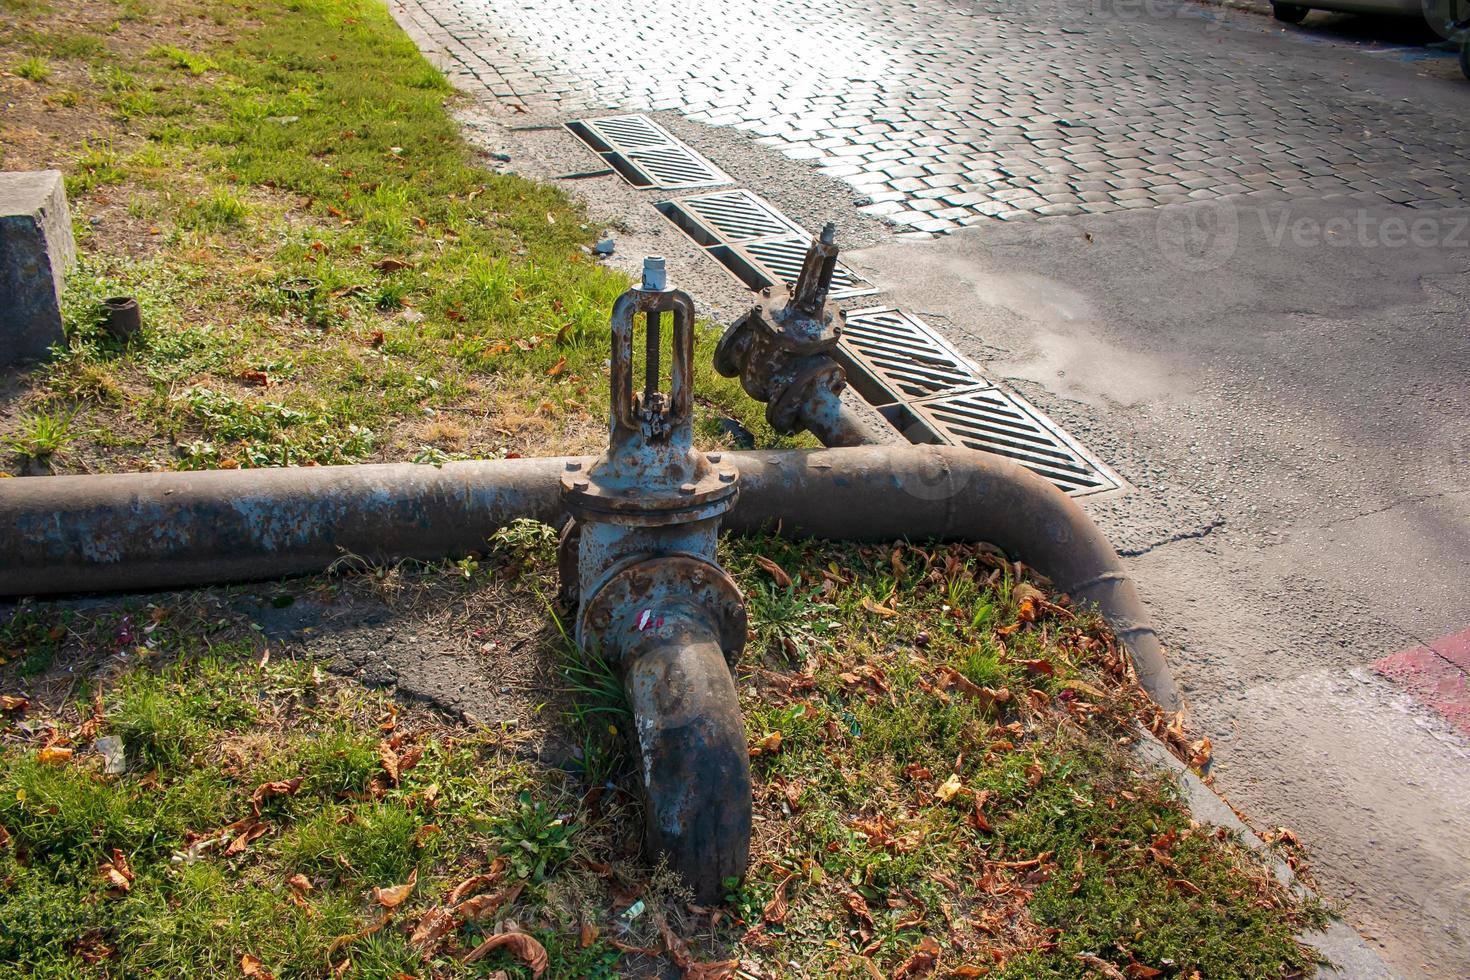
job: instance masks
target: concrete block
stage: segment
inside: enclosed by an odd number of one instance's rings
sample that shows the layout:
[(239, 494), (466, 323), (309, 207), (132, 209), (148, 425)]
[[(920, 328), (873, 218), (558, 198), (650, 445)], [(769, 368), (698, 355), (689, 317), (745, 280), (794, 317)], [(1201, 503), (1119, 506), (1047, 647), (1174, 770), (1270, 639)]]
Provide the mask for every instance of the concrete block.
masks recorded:
[(60, 304), (65, 272), (75, 262), (76, 250), (61, 172), (49, 171), (0, 173), (0, 365), (11, 365), (45, 358), (49, 347), (64, 340)]

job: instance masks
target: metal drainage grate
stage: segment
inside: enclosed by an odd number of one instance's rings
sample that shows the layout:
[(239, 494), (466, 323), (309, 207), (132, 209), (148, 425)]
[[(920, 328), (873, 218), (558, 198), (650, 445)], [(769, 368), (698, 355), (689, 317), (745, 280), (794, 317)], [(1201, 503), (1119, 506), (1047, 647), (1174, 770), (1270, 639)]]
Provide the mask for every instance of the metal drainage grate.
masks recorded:
[(896, 309), (872, 308), (848, 312), (838, 351), (838, 358), (858, 392), (872, 404), (881, 405), (897, 400), (922, 398), (945, 392), (987, 384), (982, 375), (958, 352), (920, 320)]
[(627, 181), (636, 187), (669, 189), (705, 187), (731, 183), (731, 179), (712, 163), (644, 115), (640, 114), (571, 121), (565, 127), (594, 150)]
[(919, 423), (940, 442), (972, 448), (1011, 458), (1049, 481), (1070, 495), (1081, 496), (1119, 489), (1123, 484), (1040, 412), (1018, 396), (995, 387), (945, 394), (909, 404)]
[[(692, 237), (703, 238), (701, 245), (715, 244), (720, 241), (738, 243), (756, 239), (782, 236), (805, 235), (804, 230), (753, 193), (738, 189), (662, 202), (656, 206)], [(672, 211), (682, 212), (683, 222), (673, 216)], [(688, 224), (697, 225), (701, 235), (692, 231)]]
[[(780, 284), (793, 287), (812, 238), (800, 225), (750, 191), (735, 190), (659, 202), (655, 207), (752, 290)], [(830, 297), (837, 299), (868, 294), (876, 291), (870, 283), (840, 262), (835, 271)]]

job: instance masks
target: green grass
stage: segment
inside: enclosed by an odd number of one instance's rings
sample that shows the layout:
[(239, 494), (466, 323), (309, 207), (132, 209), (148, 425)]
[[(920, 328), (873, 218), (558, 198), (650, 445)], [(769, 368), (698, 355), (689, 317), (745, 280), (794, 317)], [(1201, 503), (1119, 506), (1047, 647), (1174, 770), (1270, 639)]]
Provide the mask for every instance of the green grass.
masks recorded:
[[(137, 650), (135, 665), (83, 680), (53, 715), (0, 716), (0, 881), (0, 976), (236, 975), (242, 955), (256, 956), (277, 976), (314, 975), (349, 958), (361, 976), (529, 976), (522, 963), (503, 951), (472, 967), (459, 960), (503, 921), (513, 921), (545, 946), (553, 977), (616, 976), (649, 969), (649, 957), (627, 948), (664, 949), (663, 920), (700, 960), (744, 959), (762, 976), (890, 975), (930, 940), (953, 976), (1086, 977), (1099, 960), (1131, 976), (1290, 977), (1312, 965), (1292, 937), (1323, 914), (1294, 900), (1231, 834), (1193, 825), (1172, 781), (1142, 768), (1127, 751), (1141, 696), (1125, 683), (1116, 644), (1093, 618), (1062, 612), (1021, 619), (1023, 590), (1007, 561), (977, 547), (849, 547), (762, 539), (725, 541), (722, 556), (748, 595), (759, 595), (774, 576), (757, 558), (775, 562), (793, 582), (759, 617), (791, 642), (749, 648), (738, 672), (750, 744), (770, 746), (753, 760), (757, 831), (750, 879), (733, 884), (719, 921), (688, 909), (668, 877), (642, 863), (619, 684), (606, 666), (574, 656), (546, 598), (555, 588), (551, 530), (528, 522), (503, 530), (476, 563), (425, 567), (395, 585), (398, 602), (460, 604), (480, 590), (514, 586), (510, 619), (545, 618), (544, 630), (516, 656), (544, 659), (573, 698), (543, 734), (579, 745), (580, 768), (531, 763), (501, 731), (463, 726), (289, 658), (206, 592), (161, 605), (125, 600), (74, 610), (24, 605), (0, 631), (0, 659), (35, 644), (68, 661)], [(483, 920), (459, 922), (426, 958), (409, 946), (408, 935), (460, 883), (485, 872), (504, 902)], [(371, 574), (359, 580), (302, 580), (282, 594), (320, 596), (374, 586)], [(127, 772), (106, 777), (91, 741), (106, 734), (124, 740)], [(386, 928), (373, 892), (412, 882), (417, 884)], [(101, 869), (121, 852), (135, 877), (125, 893), (109, 887)], [(229, 839), (256, 821), (265, 829), (237, 853), (224, 854)], [(69, 759), (45, 761), (44, 747), (60, 742), (76, 750)], [(955, 676), (991, 688), (991, 697), (969, 697)]]
[(33, 56), (22, 61), (13, 67), (13, 73), (19, 77), (41, 84), (47, 82), (52, 73), (52, 69), (46, 61), (38, 57)]
[[(231, 28), (230, 44), (210, 47), (178, 38), (130, 54), (92, 48), (75, 29), (36, 25), (26, 37), (89, 60), (90, 80), (78, 96), (100, 104), (115, 120), (74, 146), (67, 190), (84, 212), (94, 198), (127, 202), (126, 212), (107, 218), (113, 236), (122, 221), (143, 247), (140, 259), (87, 251), (88, 224), (77, 222), (84, 252), (66, 298), (68, 346), (59, 359), (25, 379), (35, 396), (86, 405), (94, 423), (64, 464), (92, 471), (479, 457), (588, 449), (602, 428), (608, 311), (627, 279), (598, 265), (583, 249), (600, 231), (557, 189), (484, 170), (445, 109), (456, 97), (373, 0), (303, 0), (243, 7), (219, 1), (205, 10)], [(698, 432), (710, 449), (725, 441), (719, 418), (732, 416), (766, 444), (781, 444), (737, 383), (707, 369), (719, 327), (703, 324), (698, 342)], [(143, 336), (123, 349), (99, 330), (96, 304), (109, 295), (136, 295), (146, 319)], [(156, 38), (179, 28), (168, 1), (144, 13)], [(305, 293), (289, 287), (304, 278), (317, 285)], [(267, 368), (290, 363), (287, 375)]]
[(46, 411), (33, 411), (22, 414), (17, 422), (14, 433), (5, 439), (4, 446), (17, 455), (28, 459), (48, 460), (60, 453), (76, 438), (74, 427), (77, 412), (73, 410), (68, 412)]

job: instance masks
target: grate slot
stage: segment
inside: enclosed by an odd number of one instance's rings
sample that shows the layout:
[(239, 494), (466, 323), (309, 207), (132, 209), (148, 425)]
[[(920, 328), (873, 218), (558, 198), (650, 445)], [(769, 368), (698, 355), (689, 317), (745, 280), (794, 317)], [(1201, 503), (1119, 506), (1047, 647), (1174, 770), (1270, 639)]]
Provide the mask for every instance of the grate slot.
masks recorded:
[(910, 404), (910, 408), (942, 441), (1011, 458), (1071, 494), (1078, 496), (1119, 489), (1122, 483), (1034, 407), (1015, 394), (993, 387), (942, 395)]
[[(894, 400), (922, 398), (937, 394), (986, 384), (981, 374), (960, 354), (919, 319), (895, 309), (873, 308), (848, 313), (838, 354), (860, 393), (875, 405)], [(864, 382), (863, 375), (869, 376), (876, 384)]]
[(646, 116), (640, 114), (571, 121), (565, 127), (586, 144), (630, 183), (637, 187), (654, 187), (666, 189), (704, 187), (730, 183), (731, 179), (710, 161), (689, 147)]
[(751, 192), (744, 190), (735, 190), (681, 199), (676, 203), (702, 221), (718, 237), (728, 242), (739, 242), (766, 237), (800, 235), (806, 234), (802, 228)]
[[(767, 273), (766, 280), (753, 288), (759, 288), (768, 285), (783, 284), (788, 288), (793, 287), (800, 273), (806, 252), (812, 239), (804, 233), (800, 236), (742, 242), (738, 247)], [(830, 298), (837, 299), (877, 292), (871, 284), (839, 261), (835, 267)]]
[[(802, 227), (755, 194), (742, 189), (662, 201), (654, 206), (752, 291), (775, 285), (794, 286), (812, 238)], [(877, 290), (850, 268), (838, 262), (829, 296), (835, 299), (869, 294)]]

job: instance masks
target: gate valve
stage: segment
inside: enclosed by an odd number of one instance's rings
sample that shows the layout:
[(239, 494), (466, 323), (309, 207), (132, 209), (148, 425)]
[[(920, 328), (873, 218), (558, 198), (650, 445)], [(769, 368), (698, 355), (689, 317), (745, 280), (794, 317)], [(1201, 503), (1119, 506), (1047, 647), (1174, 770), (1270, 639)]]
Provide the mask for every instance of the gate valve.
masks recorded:
[[(667, 287), (663, 258), (646, 258), (643, 282), (617, 299), (611, 318), (611, 418), (608, 450), (588, 467), (570, 460), (560, 480), (564, 505), (574, 519), (562, 541), (563, 593), (581, 596), (575, 634), (581, 649), (602, 657), (620, 674), (634, 720), (633, 746), (645, 807), (645, 847), (680, 874), (703, 902), (720, 900), (726, 880), (743, 876), (748, 864), (752, 812), (748, 750), (731, 670), (746, 640), (747, 614), (738, 586), (716, 561), (719, 520), (737, 499), (739, 473), (721, 454), (695, 452), (692, 443), (693, 302), (687, 294)], [(635, 319), (645, 322), (642, 390), (634, 392)], [(668, 389), (661, 387), (664, 353), (669, 355)], [(575, 575), (575, 591), (564, 579)], [(667, 351), (664, 323), (670, 323)]]
[(764, 287), (752, 309), (728, 328), (717, 346), (713, 365), (722, 376), (739, 378), (748, 395), (767, 404), (766, 418), (775, 430), (784, 435), (821, 425), (821, 419), (836, 414), (838, 396), (846, 384), (846, 373), (832, 358), (845, 322), (845, 314), (828, 300), (838, 254), (833, 223), (826, 224), (819, 238), (811, 243), (795, 285), (789, 292), (783, 287)]

